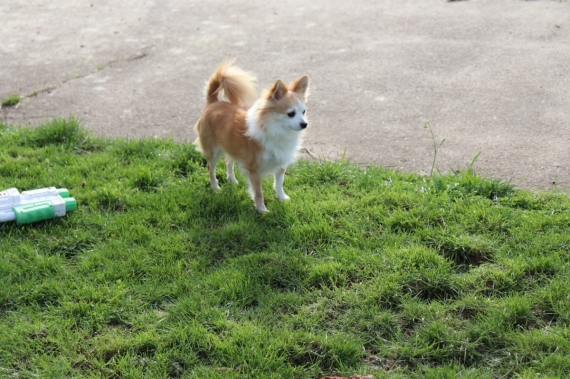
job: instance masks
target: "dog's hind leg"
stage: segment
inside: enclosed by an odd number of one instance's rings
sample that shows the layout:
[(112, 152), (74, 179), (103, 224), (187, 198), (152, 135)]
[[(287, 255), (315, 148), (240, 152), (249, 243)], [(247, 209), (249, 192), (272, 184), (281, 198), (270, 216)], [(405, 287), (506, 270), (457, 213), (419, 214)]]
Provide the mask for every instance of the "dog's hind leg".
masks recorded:
[(211, 188), (216, 191), (220, 189), (215, 173), (216, 167), (216, 161), (212, 161), (207, 164), (208, 171), (209, 169), (210, 182)]
[(217, 162), (222, 154), (222, 152), (219, 148), (215, 148), (206, 156), (207, 162), (207, 166), (209, 171), (210, 183), (212, 190), (218, 190), (220, 189), (216, 175), (216, 166)]
[(235, 176), (234, 171), (234, 161), (229, 155), (226, 159), (226, 170), (227, 178), (229, 182), (237, 184), (238, 182)]

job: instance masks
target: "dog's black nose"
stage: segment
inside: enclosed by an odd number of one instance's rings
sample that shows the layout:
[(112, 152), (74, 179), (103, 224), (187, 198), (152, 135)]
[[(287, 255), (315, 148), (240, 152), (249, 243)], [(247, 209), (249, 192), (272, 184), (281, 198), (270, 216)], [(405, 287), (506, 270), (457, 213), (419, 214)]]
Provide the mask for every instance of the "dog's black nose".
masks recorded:
[(304, 129), (309, 125), (305, 122), (301, 122), (300, 125), (301, 128)]

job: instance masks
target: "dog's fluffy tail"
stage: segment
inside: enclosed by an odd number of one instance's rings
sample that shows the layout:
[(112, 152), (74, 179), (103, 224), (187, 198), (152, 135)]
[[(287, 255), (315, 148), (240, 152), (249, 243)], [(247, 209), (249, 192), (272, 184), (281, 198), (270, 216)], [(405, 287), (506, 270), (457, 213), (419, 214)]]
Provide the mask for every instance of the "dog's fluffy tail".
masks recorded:
[(231, 60), (223, 60), (214, 73), (210, 78), (206, 86), (206, 101), (208, 105), (213, 103), (219, 101), (218, 95), (223, 95), (231, 103), (240, 107), (249, 108), (255, 101), (257, 97), (255, 86), (256, 78), (253, 74), (249, 73), (234, 65), (235, 59)]

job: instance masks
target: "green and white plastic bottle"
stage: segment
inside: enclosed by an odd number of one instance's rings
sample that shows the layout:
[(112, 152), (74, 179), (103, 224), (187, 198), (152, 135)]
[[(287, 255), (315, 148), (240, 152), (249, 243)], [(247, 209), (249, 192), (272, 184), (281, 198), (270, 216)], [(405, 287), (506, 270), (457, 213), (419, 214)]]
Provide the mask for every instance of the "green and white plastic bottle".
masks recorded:
[(15, 220), (18, 225), (28, 224), (57, 217), (63, 217), (68, 212), (75, 210), (77, 206), (76, 200), (70, 196), (69, 191), (64, 188), (57, 189), (53, 187), (20, 192), (15, 188), (11, 188), (7, 190), (0, 192), (0, 222), (13, 221)]

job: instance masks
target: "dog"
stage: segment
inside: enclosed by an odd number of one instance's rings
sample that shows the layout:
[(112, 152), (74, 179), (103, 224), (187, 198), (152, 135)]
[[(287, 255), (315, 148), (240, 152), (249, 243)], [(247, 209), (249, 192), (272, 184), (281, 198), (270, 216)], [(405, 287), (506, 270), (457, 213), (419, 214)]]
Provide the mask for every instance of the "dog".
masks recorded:
[(234, 65), (235, 60), (224, 60), (217, 68), (206, 84), (206, 106), (194, 128), (198, 137), (194, 143), (198, 149), (206, 158), (211, 188), (216, 191), (220, 188), (215, 174), (217, 161), (222, 157), (226, 156), (226, 174), (229, 182), (238, 183), (234, 173), (234, 163), (238, 165), (248, 180), (249, 193), (254, 201), (256, 211), (262, 213), (267, 212), (262, 191), (262, 178), (267, 175), (274, 175), (274, 188), (279, 201), (285, 201), (290, 199), (283, 190), (284, 175), (288, 166), (294, 162), (302, 141), (302, 134), (308, 125), (305, 113), (308, 93), (309, 79), (307, 75), (303, 75), (288, 85), (279, 79), (258, 97), (255, 88), (256, 76)]

